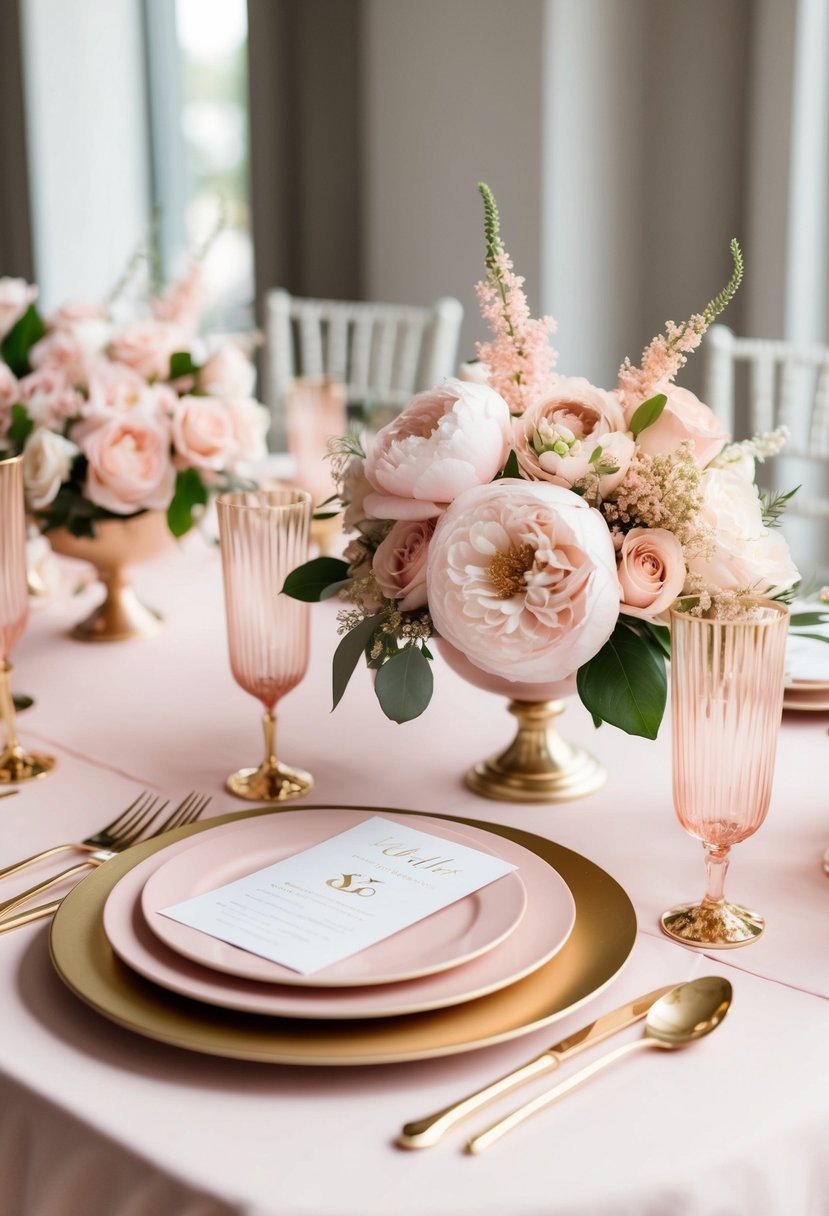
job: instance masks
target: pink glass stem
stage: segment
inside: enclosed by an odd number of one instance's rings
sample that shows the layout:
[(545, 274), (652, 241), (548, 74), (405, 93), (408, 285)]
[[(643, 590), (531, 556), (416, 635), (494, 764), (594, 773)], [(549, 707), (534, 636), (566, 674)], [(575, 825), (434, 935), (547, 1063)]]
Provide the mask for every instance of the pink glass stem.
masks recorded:
[(706, 846), (705, 860), (706, 876), (706, 891), (703, 901), (704, 905), (714, 905), (722, 902), (724, 898), (724, 884), (729, 865), (729, 847)]

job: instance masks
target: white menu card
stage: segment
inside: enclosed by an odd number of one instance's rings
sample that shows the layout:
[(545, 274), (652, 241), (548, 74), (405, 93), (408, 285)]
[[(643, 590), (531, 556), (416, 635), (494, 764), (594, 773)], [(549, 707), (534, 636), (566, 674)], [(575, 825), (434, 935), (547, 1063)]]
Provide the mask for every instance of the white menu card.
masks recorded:
[(491, 854), (379, 817), (375, 817), (255, 873), (159, 911), (165, 916), (306, 975), (339, 962), (485, 886), (517, 868)]

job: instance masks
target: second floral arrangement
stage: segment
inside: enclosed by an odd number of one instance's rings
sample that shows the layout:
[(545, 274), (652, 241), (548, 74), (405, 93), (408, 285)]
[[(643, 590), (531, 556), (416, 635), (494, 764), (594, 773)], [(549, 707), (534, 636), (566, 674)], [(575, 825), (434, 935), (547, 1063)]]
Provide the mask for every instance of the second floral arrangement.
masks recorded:
[(673, 379), (738, 289), (744, 271), (739, 246), (732, 241), (733, 273), (728, 285), (704, 310), (679, 326), (671, 321), (646, 349), (638, 367), (625, 359), (612, 392), (557, 372), (553, 318), (534, 319), (500, 236), (498, 211), (491, 193), (484, 184), (487, 277), (476, 288), (492, 338), (478, 346), (477, 381), (453, 380), (419, 395), (366, 446), (350, 436), (333, 443), (333, 469), (346, 531), (353, 534), (342, 559), (319, 558), (292, 573), (283, 590), (301, 600), (338, 596), (341, 640), (334, 656), (333, 689), (336, 705), (361, 657), (375, 670), (375, 691), (386, 715), (400, 723), (422, 714), (433, 692), (431, 639), (438, 636), (479, 673), (522, 689), (516, 699), (529, 699), (533, 688), (572, 684), (597, 724), (605, 720), (632, 734), (655, 738), (664, 712), (669, 641), (663, 617), (677, 596), (691, 592), (727, 611), (728, 599), (747, 592), (775, 596), (787, 594), (800, 578), (775, 521), (785, 500), (765, 501), (754, 483), (755, 462), (777, 452), (787, 437), (782, 430), (733, 444), (711, 409)]

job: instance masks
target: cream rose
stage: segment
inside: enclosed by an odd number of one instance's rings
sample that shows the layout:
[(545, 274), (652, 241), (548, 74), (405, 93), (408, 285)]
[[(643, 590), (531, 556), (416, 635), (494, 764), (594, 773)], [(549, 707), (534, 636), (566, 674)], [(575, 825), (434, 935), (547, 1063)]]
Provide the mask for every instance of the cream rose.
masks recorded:
[(89, 463), (84, 493), (88, 499), (99, 506), (118, 515), (129, 515), (144, 509), (166, 509), (172, 499), (175, 476), (170, 454), (170, 426), (164, 421), (137, 410), (102, 422), (91, 420), (76, 429), (75, 436)]
[(23, 278), (1, 277), (0, 282), (0, 338), (4, 338), (14, 325), (38, 297), (38, 286), (28, 284)]
[(381, 590), (389, 599), (398, 600), (401, 612), (423, 608), (427, 605), (426, 573), (429, 544), (434, 530), (434, 521), (398, 521), (378, 547), (373, 558), (373, 572)]
[(215, 398), (202, 396), (184, 396), (177, 401), (172, 414), (171, 429), (174, 448), (184, 464), (207, 470), (219, 471), (227, 467), (236, 452), (237, 442), (233, 416), (226, 403)]
[(166, 380), (170, 374), (170, 362), (172, 354), (186, 349), (188, 342), (187, 334), (176, 326), (156, 319), (143, 319), (126, 324), (116, 332), (109, 346), (109, 354), (113, 360), (127, 365), (147, 380), (159, 379)]
[(681, 593), (686, 579), (686, 568), (682, 546), (675, 535), (664, 528), (635, 528), (626, 534), (619, 555), (618, 577), (622, 591), (621, 611), (630, 615), (652, 619), (665, 612)]
[(627, 432), (623, 411), (616, 395), (597, 388), (582, 378), (563, 378), (557, 382), (554, 389), (529, 407), (521, 417), (513, 420), (514, 443), (519, 464), (524, 475), (531, 479), (571, 487), (595, 471), (599, 471), (599, 492), (604, 498), (616, 488), (626, 473), (635, 450), (634, 438)]
[(488, 386), (450, 379), (441, 387), (418, 394), (395, 419), (377, 433), (366, 457), (365, 472), (375, 492), (365, 496), (366, 513), (384, 519), (424, 519), (436, 516), (464, 490), (490, 482), (504, 465), (510, 447), (510, 420), (508, 404)]
[[(690, 391), (664, 381), (653, 386), (652, 395), (663, 394), (668, 398), (662, 413), (656, 422), (642, 431), (637, 440), (638, 448), (647, 455), (661, 455), (673, 453), (683, 441), (690, 440), (693, 444), (698, 468), (705, 468), (719, 453), (730, 438), (722, 425), (710, 408), (702, 402)], [(636, 409), (631, 406), (628, 421)]]
[(549, 483), (506, 479), (463, 492), (440, 518), (430, 545), (427, 572), (429, 606), (437, 631), (481, 670), (508, 680), (544, 684), (565, 679), (596, 653), (611, 634), (619, 614), (620, 594), (613, 543), (603, 517), (573, 492)]
[(23, 477), (28, 504), (34, 510), (42, 510), (54, 501), (62, 483), (68, 479), (74, 458), (79, 454), (79, 449), (75, 444), (55, 432), (38, 426), (26, 441), (23, 452)]
[(760, 595), (776, 594), (792, 586), (800, 578), (782, 533), (763, 524), (762, 507), (756, 487), (736, 471), (726, 468), (709, 468), (702, 474), (703, 498), (702, 520), (712, 529), (712, 546), (689, 562), (689, 572), (701, 580), (705, 588), (711, 591), (751, 591)]
[(234, 343), (228, 343), (209, 357), (199, 371), (196, 379), (199, 390), (211, 396), (233, 398), (252, 398), (255, 385), (256, 373), (253, 363), (239, 346)]

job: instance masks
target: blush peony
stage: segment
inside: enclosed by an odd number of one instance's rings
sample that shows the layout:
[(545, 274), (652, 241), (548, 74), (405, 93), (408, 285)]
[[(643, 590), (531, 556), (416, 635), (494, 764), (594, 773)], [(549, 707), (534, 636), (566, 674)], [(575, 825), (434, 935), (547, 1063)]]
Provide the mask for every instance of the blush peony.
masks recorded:
[(416, 395), (399, 416), (378, 432), (367, 455), (364, 472), (375, 491), (367, 495), (364, 503), (367, 514), (386, 519), (425, 519), (435, 517), (464, 490), (490, 482), (505, 464), (510, 444), (510, 420), (508, 404), (488, 386), (451, 379), (442, 386)]
[(544, 683), (565, 679), (597, 653), (610, 635), (619, 616), (620, 594), (613, 543), (601, 515), (571, 491), (548, 483), (507, 479), (465, 491), (439, 519), (429, 550), (428, 573), (429, 606), (437, 632), (482, 670), (514, 681)]

